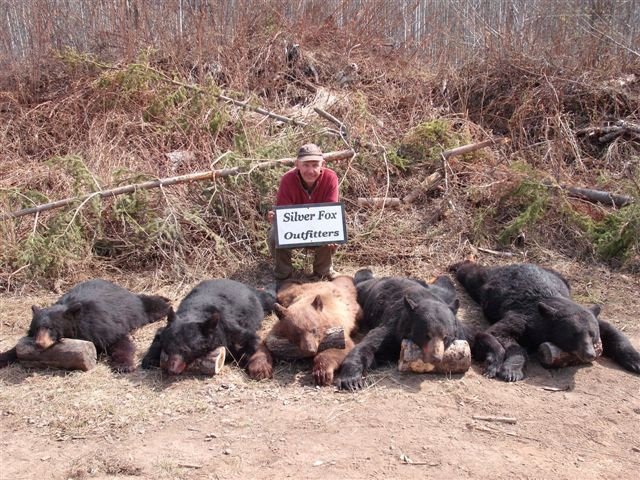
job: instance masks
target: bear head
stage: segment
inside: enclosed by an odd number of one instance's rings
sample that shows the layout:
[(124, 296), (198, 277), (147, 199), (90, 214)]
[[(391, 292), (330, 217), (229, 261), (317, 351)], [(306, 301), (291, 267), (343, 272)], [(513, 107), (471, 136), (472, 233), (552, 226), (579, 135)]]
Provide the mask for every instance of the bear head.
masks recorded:
[(289, 306), (285, 307), (278, 303), (274, 304), (274, 310), (279, 320), (279, 327), (283, 336), (289, 340), (292, 344), (296, 345), (305, 356), (314, 356), (318, 351), (319, 346), (326, 333), (326, 327), (331, 323), (325, 318), (324, 309), (324, 303), (321, 296), (317, 295), (310, 302), (308, 298), (301, 298)]
[(61, 339), (66, 336), (73, 336), (75, 317), (82, 310), (82, 305), (79, 301), (68, 304), (56, 304), (52, 306), (41, 309), (34, 305), (32, 307), (32, 320), (28, 332), (28, 336), (34, 338), (35, 346), (39, 349), (43, 350), (50, 347)]
[(597, 357), (596, 346), (601, 343), (599, 326), (597, 318), (601, 310), (600, 306), (595, 305), (588, 309), (583, 307), (568, 299), (559, 297), (547, 299), (538, 303), (538, 311), (548, 326), (549, 340), (565, 352), (572, 353), (585, 363), (592, 362)]
[(161, 343), (160, 366), (166, 372), (173, 375), (179, 375), (195, 360), (205, 355), (220, 346), (225, 345), (223, 329), (219, 327), (221, 314), (217, 308), (210, 306), (196, 320), (187, 316), (179, 317), (171, 307), (167, 316), (168, 323), (161, 335)]
[(428, 296), (422, 295), (420, 291), (405, 293), (404, 300), (409, 317), (410, 328), (408, 338), (422, 349), (422, 360), (427, 363), (438, 363), (442, 361), (445, 351), (459, 335), (459, 325), (455, 315), (459, 307), (459, 299), (454, 299), (449, 305), (439, 299), (435, 299)]

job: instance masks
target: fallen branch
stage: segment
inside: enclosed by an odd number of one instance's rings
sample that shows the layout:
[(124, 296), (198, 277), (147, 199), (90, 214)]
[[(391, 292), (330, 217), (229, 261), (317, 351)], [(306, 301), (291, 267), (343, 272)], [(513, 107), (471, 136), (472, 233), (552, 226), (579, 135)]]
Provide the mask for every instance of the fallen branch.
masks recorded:
[(568, 192), (569, 196), (583, 199), (595, 203), (601, 203), (606, 205), (618, 207), (619, 208), (630, 204), (634, 202), (634, 198), (609, 192), (583, 188), (561, 185), (560, 187)]
[(475, 248), (479, 251), (493, 255), (497, 256), (508, 257), (512, 257), (514, 254), (510, 252), (497, 251), (485, 248), (479, 247), (473, 247)]
[(386, 207), (398, 207), (401, 203), (401, 199), (396, 197), (372, 197), (368, 198), (364, 197), (358, 197), (357, 202), (358, 206), (363, 206)]
[[(440, 171), (436, 171), (428, 176), (421, 182), (420, 186), (413, 190), (401, 199), (396, 197), (388, 198), (366, 198), (362, 197), (358, 198), (358, 205), (363, 206), (370, 206), (381, 207), (383, 206), (396, 207), (402, 204), (410, 204), (416, 201), (421, 195), (429, 192), (436, 188), (445, 179)], [(476, 143), (466, 145), (442, 152), (442, 157), (446, 160), (452, 157), (472, 152), (488, 146), (498, 145), (508, 143), (510, 139), (502, 137), (497, 139), (491, 139)]]
[(314, 107), (314, 111), (319, 115), (324, 118), (333, 123), (338, 127), (341, 135), (346, 138), (348, 137), (348, 132), (346, 127), (343, 122), (338, 119), (324, 110), (318, 107)]
[(516, 424), (518, 419), (510, 417), (492, 416), (481, 416), (475, 415), (471, 417), (475, 420), (478, 420), (490, 422), (504, 423), (511, 424)]
[(488, 146), (492, 146), (504, 144), (509, 143), (510, 139), (505, 137), (501, 137), (496, 139), (490, 139), (480, 142), (466, 145), (458, 147), (442, 152), (442, 156), (446, 159), (456, 156), (461, 155), (475, 151)]
[[(200, 172), (134, 184), (119, 187), (112, 189), (95, 192), (81, 196), (68, 198), (13, 212), (0, 214), (0, 220), (6, 220), (26, 215), (56, 209), (77, 202), (83, 202), (97, 196), (102, 199), (136, 191), (204, 180), (214, 180), (218, 178), (238, 175), (244, 173), (250, 174), (253, 170), (268, 168), (281, 165), (293, 165), (295, 158), (285, 158), (277, 160), (262, 162), (245, 171), (238, 167)], [(355, 154), (353, 150), (345, 150), (341, 151), (330, 152), (323, 155), (325, 161), (338, 161), (350, 158)]]
[(440, 184), (443, 179), (441, 172), (436, 171), (430, 175), (425, 178), (418, 188), (415, 189), (404, 197), (402, 200), (403, 203), (408, 204), (413, 203), (421, 194), (425, 194), (436, 188)]
[(608, 143), (619, 136), (629, 133), (632, 137), (636, 137), (640, 136), (640, 125), (623, 120), (619, 120), (613, 125), (598, 127), (591, 127), (580, 129), (576, 131), (576, 135), (585, 135), (590, 137), (598, 135), (598, 143)]
[[(290, 123), (297, 126), (305, 127), (309, 124), (285, 116), (274, 113), (260, 107), (249, 105), (248, 100), (244, 101), (240, 101), (232, 98), (220, 93), (213, 93), (214, 96), (223, 101), (239, 107), (253, 111), (260, 114), (283, 122)], [(201, 88), (197, 85), (187, 83), (176, 80), (170, 77), (163, 72), (147, 65), (144, 67), (154, 72), (162, 78), (166, 82), (201, 93), (212, 93)]]

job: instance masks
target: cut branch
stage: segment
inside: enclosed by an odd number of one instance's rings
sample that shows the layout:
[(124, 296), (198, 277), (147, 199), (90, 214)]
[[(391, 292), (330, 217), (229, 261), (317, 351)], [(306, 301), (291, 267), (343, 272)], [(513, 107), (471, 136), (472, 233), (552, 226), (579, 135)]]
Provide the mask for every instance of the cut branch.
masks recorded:
[[(422, 194), (427, 193), (438, 187), (444, 179), (443, 175), (440, 171), (436, 171), (428, 176), (421, 182), (420, 186), (410, 192), (401, 199), (397, 197), (361, 197), (357, 199), (358, 206), (391, 207), (397, 207), (403, 204), (410, 204), (416, 201)], [(445, 161), (449, 158), (478, 150), (485, 147), (504, 144), (510, 141), (508, 138), (502, 137), (495, 139), (491, 139), (476, 143), (466, 145), (442, 152), (442, 156)]]
[(504, 137), (495, 139), (491, 139), (476, 143), (466, 145), (458, 147), (442, 152), (442, 156), (446, 159), (456, 156), (461, 155), (475, 151), (488, 146), (492, 146), (504, 144), (508, 143), (511, 139)]
[(372, 197), (368, 198), (364, 197), (358, 197), (357, 202), (358, 206), (363, 206), (386, 207), (398, 207), (401, 203), (401, 199), (396, 197)]
[(403, 198), (402, 202), (408, 204), (414, 202), (421, 194), (425, 194), (436, 188), (440, 184), (443, 179), (441, 172), (436, 171), (424, 179), (421, 183), (419, 187), (415, 189)]
[[(295, 162), (295, 158), (285, 158), (277, 160), (262, 162), (245, 171), (240, 167), (236, 167), (189, 174), (123, 186), (112, 189), (95, 192), (81, 196), (68, 198), (13, 212), (0, 214), (0, 220), (6, 220), (26, 215), (56, 209), (77, 202), (82, 202), (91, 199), (92, 197), (107, 198), (136, 191), (185, 183), (234, 176), (244, 173), (250, 173), (254, 170), (274, 167), (281, 165), (291, 165)], [(350, 158), (355, 154), (353, 150), (344, 150), (323, 154), (325, 161), (338, 161)]]
[(622, 207), (634, 202), (634, 198), (609, 192), (583, 188), (574, 187), (565, 185), (561, 185), (561, 188), (567, 191), (570, 196), (587, 200), (594, 203), (600, 203), (611, 206)]
[[(265, 344), (272, 354), (279, 358), (289, 360), (294, 360), (301, 359), (316, 355), (314, 354), (308, 355), (301, 351), (298, 346), (292, 343), (289, 339), (269, 334), (265, 340)], [(345, 349), (345, 333), (342, 326), (329, 328), (325, 333), (325, 336), (319, 344), (317, 354), (328, 349)]]
[(624, 134), (629, 134), (632, 138), (636, 138), (640, 133), (640, 125), (624, 120), (619, 120), (613, 125), (597, 127), (591, 127), (580, 129), (576, 131), (576, 135), (585, 135), (589, 137), (593, 137), (597, 135), (597, 139), (599, 143), (607, 143)]
[(23, 337), (18, 342), (16, 346), (16, 352), (17, 358), (25, 368), (55, 368), (69, 370), (79, 370), (86, 371), (90, 370), (96, 366), (97, 356), (96, 349), (93, 343), (88, 341), (76, 339), (65, 338), (43, 351), (36, 346), (33, 337)]

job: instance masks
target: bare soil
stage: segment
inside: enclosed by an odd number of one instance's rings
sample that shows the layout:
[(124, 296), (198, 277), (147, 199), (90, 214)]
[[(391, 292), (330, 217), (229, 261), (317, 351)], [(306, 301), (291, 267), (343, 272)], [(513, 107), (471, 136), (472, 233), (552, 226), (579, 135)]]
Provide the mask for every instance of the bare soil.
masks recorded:
[[(605, 358), (591, 365), (546, 371), (532, 358), (525, 381), (511, 384), (483, 378), (481, 365), (474, 364), (465, 375), (400, 374), (391, 364), (370, 372), (370, 387), (357, 393), (341, 393), (332, 388), (314, 388), (308, 363), (279, 363), (273, 380), (254, 383), (233, 363), (214, 378), (190, 376), (168, 378), (153, 370), (120, 375), (112, 373), (103, 360), (90, 373), (23, 369), (19, 364), (0, 370), (0, 479), (92, 479), (342, 478), (506, 478), (635, 479), (640, 466), (640, 377), (624, 371)], [(624, 330), (636, 347), (640, 348), (640, 279), (597, 267), (558, 262), (552, 265), (571, 279), (578, 302), (604, 304), (602, 316)], [(9, 349), (24, 333), (30, 321), (30, 304), (46, 305), (56, 300), (60, 293), (40, 292), (18, 296), (0, 296), (0, 349)], [(468, 321), (483, 321), (476, 305), (462, 292), (461, 319)], [(141, 357), (158, 325), (150, 325), (134, 334)], [(153, 289), (178, 300), (192, 285), (172, 284)], [(515, 424), (482, 420), (478, 417), (513, 417)], [(130, 281), (128, 287), (138, 289), (152, 278)]]

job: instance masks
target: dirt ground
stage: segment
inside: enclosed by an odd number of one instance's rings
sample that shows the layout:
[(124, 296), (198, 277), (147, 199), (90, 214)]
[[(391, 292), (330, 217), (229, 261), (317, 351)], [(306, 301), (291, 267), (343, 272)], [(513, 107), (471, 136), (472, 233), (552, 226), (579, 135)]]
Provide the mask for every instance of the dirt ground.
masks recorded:
[[(215, 378), (185, 376), (174, 379), (163, 377), (159, 372), (139, 370), (131, 374), (113, 374), (103, 361), (88, 373), (24, 369), (17, 365), (0, 370), (0, 479), (151, 479), (294, 478), (298, 479), (423, 478), (483, 478), (636, 479), (640, 466), (640, 377), (623, 371), (605, 358), (587, 366), (548, 371), (532, 360), (525, 381), (511, 384), (483, 378), (480, 364), (462, 376), (402, 374), (390, 365), (369, 374), (370, 387), (354, 394), (313, 386), (308, 363), (278, 364), (274, 381), (252, 382), (235, 365), (229, 365)], [(604, 304), (602, 316), (623, 330), (640, 349), (640, 278), (595, 267), (559, 262), (552, 264), (571, 280), (577, 302)], [(48, 291), (32, 294), (0, 296), (0, 350), (9, 348), (23, 335), (30, 319), (30, 306), (51, 304), (59, 295)], [(481, 318), (477, 306), (461, 291), (461, 319), (475, 322)], [(134, 334), (141, 357), (158, 325), (149, 325)], [(160, 285), (154, 291), (179, 299), (192, 285)], [(481, 420), (476, 417), (511, 417), (514, 423)], [(139, 278), (131, 288), (145, 284)]]

